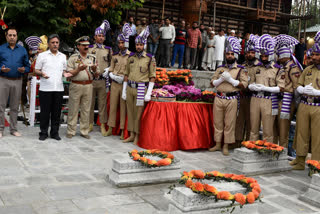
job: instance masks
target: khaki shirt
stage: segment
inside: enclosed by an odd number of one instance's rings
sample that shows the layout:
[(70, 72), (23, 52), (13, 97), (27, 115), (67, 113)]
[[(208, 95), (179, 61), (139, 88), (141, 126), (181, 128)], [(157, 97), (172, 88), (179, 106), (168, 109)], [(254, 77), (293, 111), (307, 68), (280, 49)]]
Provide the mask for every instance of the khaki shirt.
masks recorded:
[(116, 75), (120, 76), (124, 76), (126, 71), (128, 59), (131, 52), (128, 49), (126, 53), (124, 56), (120, 53), (122, 52), (116, 53), (112, 56), (111, 65), (109, 69), (109, 72), (111, 72)]
[(262, 65), (261, 64), (261, 62), (257, 59), (253, 62), (254, 63), (250, 65), (247, 61), (243, 64), (242, 64), (245, 68), (245, 69), (248, 73), (249, 78), (251, 75), (252, 77), (252, 75), (255, 71), (256, 66)]
[[(79, 64), (84, 64), (88, 66), (87, 68), (81, 71), (76, 75), (70, 78), (72, 80), (78, 81), (82, 81), (93, 80), (93, 72), (91, 68), (92, 65), (97, 64), (95, 56), (90, 54), (87, 54), (87, 57), (83, 57), (78, 53), (71, 55), (68, 61), (67, 66), (67, 71), (69, 71), (74, 70), (78, 68)], [(96, 72), (100, 73), (100, 70), (98, 66)]]
[(128, 59), (125, 75), (128, 76), (128, 80), (134, 81), (137, 82), (149, 82), (149, 79), (152, 78), (156, 77), (156, 63), (155, 58), (151, 55), (144, 52), (140, 58), (136, 55), (137, 54), (131, 53)]
[[(218, 68), (217, 69), (213, 76), (211, 81), (219, 79), (221, 75), (222, 75), (224, 71), (228, 71), (233, 79), (238, 80), (242, 83), (245, 88), (248, 86), (248, 76), (243, 66), (239, 65), (236, 63), (235, 62), (230, 70), (227, 66), (228, 65), (224, 65)], [(218, 86), (215, 88), (220, 92), (227, 93), (229, 92), (240, 91), (240, 88), (236, 87), (235, 87), (228, 82), (226, 81), (225, 81)]]
[(311, 82), (314, 89), (320, 90), (320, 72), (315, 65), (312, 65), (305, 68), (300, 77), (298, 82), (298, 86), (305, 86), (310, 84)]
[(259, 66), (255, 67), (255, 73), (254, 70), (251, 74), (249, 84), (255, 83), (257, 84), (261, 84), (268, 87), (275, 87), (277, 86), (281, 88), (285, 88), (285, 73), (278, 68), (278, 67), (273, 61), (271, 65), (269, 66), (271, 67), (265, 67), (263, 64)]
[(287, 92), (293, 93), (294, 91), (298, 86), (298, 81), (300, 76), (302, 72), (298, 66), (297, 66), (293, 60), (291, 60), (284, 66), (285, 76), (285, 87), (284, 91)]
[(98, 66), (101, 72), (103, 72), (105, 68), (109, 67), (110, 65), (111, 58), (112, 56), (112, 52), (110, 47), (106, 46), (103, 45), (102, 48), (98, 48), (96, 44), (89, 46), (89, 54), (95, 55), (96, 59), (98, 62)]

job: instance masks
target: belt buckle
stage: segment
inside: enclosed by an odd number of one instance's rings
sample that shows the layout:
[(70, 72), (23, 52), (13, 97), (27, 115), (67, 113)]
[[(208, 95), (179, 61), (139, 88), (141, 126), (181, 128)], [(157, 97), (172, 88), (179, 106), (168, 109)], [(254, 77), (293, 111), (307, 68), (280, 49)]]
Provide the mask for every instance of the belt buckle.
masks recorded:
[(260, 91), (256, 94), (259, 96), (264, 96), (264, 92)]
[(308, 97), (307, 100), (308, 103), (313, 103), (314, 100), (313, 97)]
[(131, 84), (132, 88), (136, 88), (136, 83), (133, 83)]

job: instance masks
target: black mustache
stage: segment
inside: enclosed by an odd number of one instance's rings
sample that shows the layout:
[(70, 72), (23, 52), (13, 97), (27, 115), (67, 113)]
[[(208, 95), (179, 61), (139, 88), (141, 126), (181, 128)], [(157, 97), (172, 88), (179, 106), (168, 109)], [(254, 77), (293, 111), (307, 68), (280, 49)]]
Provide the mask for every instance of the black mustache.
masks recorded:
[(83, 50), (88, 50), (90, 48), (86, 48)]

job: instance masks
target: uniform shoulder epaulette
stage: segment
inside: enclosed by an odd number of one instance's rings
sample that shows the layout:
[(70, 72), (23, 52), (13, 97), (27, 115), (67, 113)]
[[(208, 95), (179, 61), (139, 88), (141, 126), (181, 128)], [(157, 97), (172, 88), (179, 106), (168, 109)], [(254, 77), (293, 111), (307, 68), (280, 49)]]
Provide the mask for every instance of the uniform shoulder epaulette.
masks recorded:
[(225, 67), (225, 64), (223, 64), (219, 66), (216, 68)]
[(113, 56), (119, 54), (119, 52), (113, 52), (112, 56), (113, 54)]
[(281, 66), (279, 64), (275, 63), (273, 66), (276, 68), (279, 68), (280, 70)]
[(148, 53), (145, 55), (148, 56), (150, 58), (154, 57), (153, 56), (152, 54)]
[(240, 65), (238, 64), (237, 67), (243, 69), (246, 67), (242, 65)]
[(131, 52), (129, 56), (130, 57), (136, 54), (133, 52)]
[(104, 46), (105, 49), (113, 49), (109, 46)]
[(75, 57), (79, 57), (81, 55), (79, 53), (75, 53), (71, 55), (70, 58)]
[(89, 48), (93, 48), (94, 47), (93, 43), (92, 45), (89, 45)]

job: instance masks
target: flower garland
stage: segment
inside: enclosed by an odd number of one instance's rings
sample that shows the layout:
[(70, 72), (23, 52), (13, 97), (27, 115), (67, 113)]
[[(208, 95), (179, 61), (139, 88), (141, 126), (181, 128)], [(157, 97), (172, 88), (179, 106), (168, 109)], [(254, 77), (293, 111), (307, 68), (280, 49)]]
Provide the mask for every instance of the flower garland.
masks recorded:
[(306, 163), (308, 164), (309, 170), (309, 176), (311, 176), (316, 173), (320, 173), (320, 162), (315, 160), (308, 160)]
[(242, 142), (242, 146), (247, 147), (245, 148), (250, 149), (256, 151), (260, 154), (265, 153), (272, 154), (273, 156), (277, 156), (278, 159), (280, 155), (284, 150), (284, 147), (278, 145), (273, 143), (267, 142), (265, 141), (267, 140), (259, 140), (257, 141), (246, 141)]
[[(255, 200), (260, 200), (260, 196), (261, 190), (260, 186), (255, 179), (248, 177), (243, 176), (245, 175), (228, 174), (224, 174), (217, 171), (205, 172), (198, 170), (192, 170), (189, 172), (184, 172), (180, 179), (179, 183), (184, 185), (192, 190), (193, 192), (207, 196), (214, 196), (216, 200), (225, 200), (239, 203), (241, 207), (245, 204), (251, 204), (255, 202)], [(213, 186), (207, 184), (203, 184), (199, 182), (193, 182), (193, 179), (203, 180), (204, 179), (218, 181), (222, 180), (230, 182), (237, 182), (243, 186), (247, 188), (247, 192), (250, 192), (245, 195), (241, 193), (232, 194), (227, 191), (219, 191)]]
[[(154, 167), (167, 166), (173, 163), (174, 161), (174, 157), (171, 153), (154, 149), (155, 150), (150, 150), (142, 151), (138, 152), (137, 150), (133, 150), (129, 152), (129, 155), (133, 160), (138, 161), (145, 165), (149, 167)], [(162, 159), (158, 161), (149, 159), (143, 156), (146, 155), (157, 156), (161, 158), (163, 158)]]

